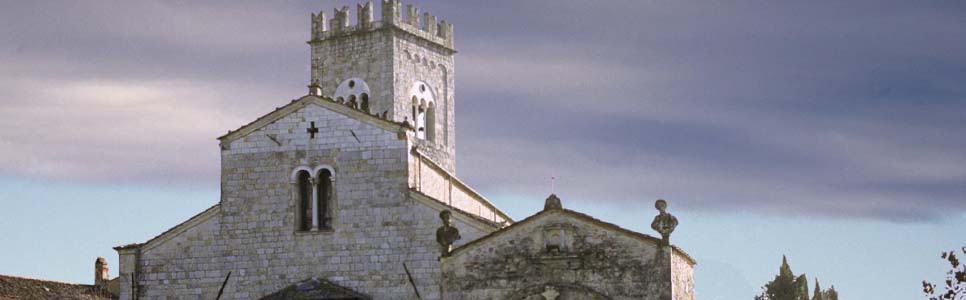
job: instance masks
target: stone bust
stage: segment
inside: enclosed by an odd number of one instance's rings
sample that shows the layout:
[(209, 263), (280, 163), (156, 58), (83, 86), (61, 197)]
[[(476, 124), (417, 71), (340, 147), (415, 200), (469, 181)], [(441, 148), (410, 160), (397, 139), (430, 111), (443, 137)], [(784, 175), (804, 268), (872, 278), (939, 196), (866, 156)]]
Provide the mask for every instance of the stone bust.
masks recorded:
[(670, 245), (669, 240), (670, 235), (678, 224), (678, 220), (672, 215), (666, 212), (667, 203), (664, 199), (660, 199), (655, 202), (655, 208), (660, 212), (654, 219), (651, 224), (651, 228), (661, 234), (663, 243), (665, 245)]
[(436, 239), (441, 247), (441, 255), (445, 256), (449, 254), (452, 249), (453, 243), (461, 238), (459, 231), (456, 227), (452, 226), (451, 213), (449, 210), (443, 210), (439, 216), (443, 225), (436, 231)]

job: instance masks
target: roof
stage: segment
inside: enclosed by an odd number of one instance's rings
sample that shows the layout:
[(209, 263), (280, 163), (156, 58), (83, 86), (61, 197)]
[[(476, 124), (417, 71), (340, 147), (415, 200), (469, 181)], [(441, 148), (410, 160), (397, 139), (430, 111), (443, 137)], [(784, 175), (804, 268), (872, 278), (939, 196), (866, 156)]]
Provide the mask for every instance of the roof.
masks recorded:
[(410, 151), (419, 157), (421, 161), (429, 163), (428, 165), (443, 173), (451, 182), (462, 187), (468, 193), (475, 197), (475, 199), (481, 204), (494, 211), (494, 213), (498, 215), (511, 224), (513, 219), (480, 194), (467, 184), (441, 166), (430, 157), (421, 152), (416, 146)]
[(311, 278), (289, 286), (282, 289), (274, 293), (261, 298), (258, 300), (287, 300), (291, 299), (310, 300), (367, 300), (371, 299), (369, 296), (359, 293), (347, 288), (343, 287), (324, 279)]
[(92, 285), (76, 284), (27, 278), (0, 275), (0, 300), (14, 299), (21, 300), (46, 300), (50, 299), (69, 300), (99, 300), (118, 299), (118, 297), (106, 291)]
[(326, 108), (330, 110), (364, 122), (372, 124), (387, 130), (403, 128), (413, 128), (408, 123), (402, 122), (396, 122), (391, 120), (385, 119), (378, 115), (371, 114), (338, 102), (330, 97), (323, 97), (312, 95), (306, 95), (274, 110), (235, 130), (231, 130), (227, 133), (217, 138), (222, 141), (223, 145), (272, 123), (296, 110), (313, 103)]
[[(546, 209), (511, 225), (498, 230), (463, 245), (452, 250), (449, 255), (451, 256), (481, 244), (487, 240), (500, 235), (515, 227), (532, 222), (542, 216), (556, 212), (576, 218), (601, 227), (610, 230), (647, 242), (653, 243), (660, 246), (662, 239), (645, 234), (626, 229), (614, 224), (600, 220), (591, 216), (572, 210), (560, 208), (561, 209)], [(676, 246), (671, 245), (673, 251), (680, 255), (692, 265), (696, 265), (696, 261), (688, 254)]]
[(411, 193), (433, 201), (438, 204), (441, 205), (452, 212), (457, 213), (461, 215), (496, 229), (502, 228), (507, 224), (512, 223), (512, 219), (505, 223), (494, 222), (494, 221), (482, 217), (462, 210), (443, 201), (435, 198), (431, 196), (425, 194), (419, 191), (412, 187), (410, 190)]

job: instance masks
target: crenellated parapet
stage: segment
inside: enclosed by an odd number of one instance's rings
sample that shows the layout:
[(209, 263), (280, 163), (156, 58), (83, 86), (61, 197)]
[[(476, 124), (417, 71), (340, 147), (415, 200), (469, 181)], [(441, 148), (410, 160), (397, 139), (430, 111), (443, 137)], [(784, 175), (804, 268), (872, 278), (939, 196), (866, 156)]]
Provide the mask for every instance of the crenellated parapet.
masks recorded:
[(334, 13), (331, 19), (327, 19), (327, 14), (323, 11), (311, 15), (312, 33), (310, 42), (314, 42), (356, 34), (391, 28), (397, 29), (437, 44), (448, 49), (453, 49), (453, 25), (445, 21), (438, 21), (437, 17), (427, 12), (420, 14), (417, 8), (412, 5), (406, 5), (406, 12), (404, 17), (402, 11), (402, 3), (398, 0), (381, 0), (382, 20), (373, 20), (373, 6), (371, 1), (363, 4), (357, 4), (356, 24), (350, 24), (348, 6), (334, 9)]

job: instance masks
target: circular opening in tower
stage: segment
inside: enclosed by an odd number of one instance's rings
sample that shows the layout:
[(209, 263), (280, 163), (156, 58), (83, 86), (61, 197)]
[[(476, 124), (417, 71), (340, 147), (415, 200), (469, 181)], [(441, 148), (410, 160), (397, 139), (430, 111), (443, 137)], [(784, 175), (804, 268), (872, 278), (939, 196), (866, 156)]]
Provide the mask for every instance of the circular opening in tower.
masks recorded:
[(350, 80), (348, 83), (348, 87), (350, 88), (354, 88), (355, 84), (354, 80)]
[(425, 92), (426, 90), (426, 89), (425, 85), (420, 85), (419, 90), (420, 88), (420, 92)]

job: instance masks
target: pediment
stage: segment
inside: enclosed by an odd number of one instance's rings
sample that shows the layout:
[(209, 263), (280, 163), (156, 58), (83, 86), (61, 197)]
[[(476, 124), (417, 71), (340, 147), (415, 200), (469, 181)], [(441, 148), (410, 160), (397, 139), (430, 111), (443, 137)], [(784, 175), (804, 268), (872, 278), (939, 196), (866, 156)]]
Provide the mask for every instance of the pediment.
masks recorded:
[[(516, 239), (512, 236), (539, 236), (542, 241), (541, 247), (546, 247), (548, 251), (566, 251), (573, 243), (572, 236), (577, 227), (590, 227), (632, 240), (644, 247), (656, 248), (660, 246), (662, 240), (656, 237), (626, 229), (582, 213), (566, 209), (554, 208), (556, 209), (546, 209), (518, 222), (454, 249), (451, 253), (450, 257), (458, 256), (465, 252), (471, 252), (473, 249), (487, 245), (489, 240), (498, 239), (502, 237)], [(672, 246), (673, 251), (691, 264), (695, 264), (695, 260), (677, 246)]]
[(242, 138), (291, 114), (310, 105), (315, 105), (358, 121), (369, 124), (387, 131), (396, 132), (403, 130), (412, 130), (411, 126), (405, 123), (395, 122), (391, 120), (385, 119), (383, 115), (371, 114), (335, 101), (327, 97), (320, 97), (312, 95), (306, 95), (287, 104), (269, 113), (264, 115), (249, 123), (229, 132), (217, 139), (221, 141), (222, 148), (225, 149), (232, 141)]
[(263, 297), (258, 300), (368, 300), (372, 298), (361, 293), (357, 292), (324, 279), (311, 278), (288, 286), (272, 294)]

